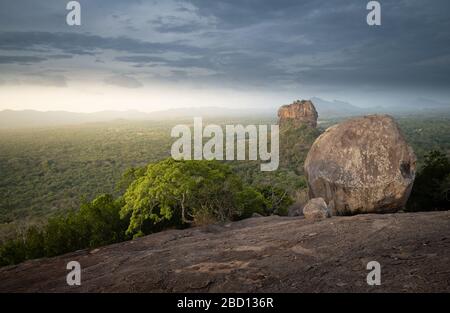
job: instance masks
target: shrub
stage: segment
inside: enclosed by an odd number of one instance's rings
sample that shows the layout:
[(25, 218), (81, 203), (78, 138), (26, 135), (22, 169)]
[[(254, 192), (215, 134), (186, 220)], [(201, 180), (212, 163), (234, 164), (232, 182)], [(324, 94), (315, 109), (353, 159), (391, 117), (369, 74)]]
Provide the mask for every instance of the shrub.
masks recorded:
[(450, 209), (450, 162), (448, 157), (443, 153), (439, 151), (430, 151), (425, 157), (424, 166), (418, 174), (415, 180), (407, 206), (407, 211), (423, 211), (446, 210)]
[(129, 222), (126, 218), (121, 220), (119, 213), (120, 209), (123, 205), (123, 200), (120, 198), (115, 201), (111, 195), (101, 195), (91, 202), (83, 204), (78, 212), (71, 212), (65, 217), (60, 216), (49, 219), (47, 225), (41, 229), (34, 227), (29, 228), (20, 238), (9, 241), (0, 247), (0, 265), (4, 265), (15, 264), (23, 261), (29, 259), (54, 256), (76, 250), (110, 244), (127, 239), (125, 232)]
[(283, 216), (288, 214), (288, 209), (294, 202), (294, 201), (287, 192), (281, 188), (275, 186), (268, 185), (262, 186), (258, 188), (259, 190), (266, 200), (266, 208), (264, 213), (268, 215), (273, 214), (281, 215)]

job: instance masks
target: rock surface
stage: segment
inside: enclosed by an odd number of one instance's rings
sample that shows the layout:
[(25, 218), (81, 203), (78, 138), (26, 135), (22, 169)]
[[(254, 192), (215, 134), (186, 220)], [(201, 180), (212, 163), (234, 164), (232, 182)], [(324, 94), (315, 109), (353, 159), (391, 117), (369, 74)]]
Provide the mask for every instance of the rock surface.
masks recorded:
[[(0, 292), (450, 292), (450, 212), (428, 212), (430, 213), (369, 214), (346, 217), (334, 217), (318, 221), (307, 220), (302, 218), (272, 217), (253, 218), (224, 225), (213, 225), (181, 230), (169, 230), (130, 241), (90, 250), (84, 250), (53, 258), (28, 261), (19, 265), (0, 268)], [(381, 286), (368, 286), (366, 282), (366, 264), (375, 259), (382, 267)], [(66, 285), (67, 263), (72, 260), (79, 261), (82, 267), (81, 286), (70, 286)]]
[(333, 215), (348, 215), (362, 213), (380, 213), (395, 212), (402, 209), (407, 201), (415, 178), (416, 158), (412, 149), (407, 143), (393, 118), (387, 115), (371, 115), (351, 119), (329, 128), (316, 139), (309, 152), (305, 161), (305, 172), (308, 182), (310, 198), (322, 197), (332, 210)]
[(298, 100), (289, 105), (282, 105), (278, 111), (279, 125), (282, 126), (287, 123), (293, 123), (294, 126), (297, 127), (303, 124), (305, 124), (315, 128), (317, 125), (318, 114), (313, 104), (310, 100)]
[(303, 209), (303, 214), (305, 218), (310, 219), (321, 219), (331, 217), (331, 214), (328, 208), (326, 203), (323, 198), (314, 198), (310, 200), (309, 200)]

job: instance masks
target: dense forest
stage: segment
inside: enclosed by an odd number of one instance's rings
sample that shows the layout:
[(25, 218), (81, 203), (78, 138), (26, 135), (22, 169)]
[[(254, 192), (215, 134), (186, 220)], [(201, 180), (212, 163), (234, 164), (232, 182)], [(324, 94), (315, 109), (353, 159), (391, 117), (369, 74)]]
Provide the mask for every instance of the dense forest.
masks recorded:
[[(264, 215), (274, 214), (285, 215), (291, 203), (306, 198), (306, 181), (303, 175), (303, 161), (311, 144), (321, 131), (339, 120), (321, 121), (319, 128), (281, 129), (280, 141), (280, 170), (273, 172), (260, 172), (258, 161), (208, 162), (175, 162), (169, 158), (171, 142), (170, 130), (176, 124), (193, 122), (189, 120), (168, 123), (151, 121), (118, 121), (53, 128), (10, 130), (0, 130), (0, 241), (5, 242), (3, 246), (3, 264), (9, 264), (30, 258), (55, 255), (77, 249), (116, 242), (171, 227), (186, 227), (192, 224), (202, 224), (214, 221), (241, 219), (256, 213)], [(412, 198), (416, 204), (407, 206), (413, 211), (431, 209), (430, 202), (439, 210), (448, 206), (450, 138), (450, 117), (422, 117), (412, 116), (397, 118), (401, 128), (417, 154), (419, 171)], [(275, 123), (276, 121), (256, 121), (249, 118), (240, 120), (220, 120), (204, 121), (222, 125), (230, 123), (243, 124)], [(215, 185), (224, 192), (214, 192), (214, 188), (201, 188)], [(430, 195), (427, 186), (432, 188), (437, 194)], [(174, 186), (173, 180), (181, 183)], [(157, 179), (164, 176), (167, 181)]]

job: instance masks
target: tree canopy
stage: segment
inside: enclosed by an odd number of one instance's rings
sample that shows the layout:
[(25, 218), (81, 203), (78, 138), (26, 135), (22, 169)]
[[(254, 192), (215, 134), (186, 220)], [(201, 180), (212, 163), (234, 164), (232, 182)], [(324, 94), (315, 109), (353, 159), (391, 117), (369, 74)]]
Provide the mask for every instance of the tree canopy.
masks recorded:
[(174, 226), (194, 223), (200, 224), (203, 219), (220, 221), (245, 217), (250, 215), (254, 212), (264, 212), (266, 201), (262, 194), (252, 187), (245, 185), (239, 177), (233, 173), (229, 166), (217, 161), (178, 161), (170, 158), (163, 161), (149, 165), (144, 175), (138, 178), (129, 186), (124, 196), (125, 204), (121, 211), (122, 216), (130, 215), (130, 224), (127, 232), (136, 236), (147, 233), (164, 226)]

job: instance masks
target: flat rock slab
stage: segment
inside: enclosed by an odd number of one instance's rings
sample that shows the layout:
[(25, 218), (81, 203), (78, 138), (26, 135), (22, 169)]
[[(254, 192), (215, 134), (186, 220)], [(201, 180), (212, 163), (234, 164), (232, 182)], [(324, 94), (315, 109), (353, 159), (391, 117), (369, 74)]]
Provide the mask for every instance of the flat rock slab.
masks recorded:
[[(319, 221), (306, 220), (302, 218), (272, 217), (253, 218), (233, 223), (180, 230), (169, 230), (130, 241), (90, 250), (84, 250), (52, 258), (28, 261), (16, 266), (0, 268), (0, 292), (450, 292), (450, 211), (423, 213), (406, 213), (379, 215), (372, 214), (347, 217), (336, 217)], [(72, 260), (80, 262), (82, 268), (81, 286), (70, 286), (66, 285), (67, 263)], [(366, 283), (367, 263), (374, 260), (381, 264), (381, 286), (370, 286)]]

